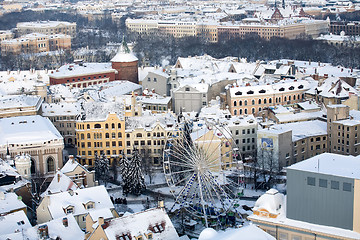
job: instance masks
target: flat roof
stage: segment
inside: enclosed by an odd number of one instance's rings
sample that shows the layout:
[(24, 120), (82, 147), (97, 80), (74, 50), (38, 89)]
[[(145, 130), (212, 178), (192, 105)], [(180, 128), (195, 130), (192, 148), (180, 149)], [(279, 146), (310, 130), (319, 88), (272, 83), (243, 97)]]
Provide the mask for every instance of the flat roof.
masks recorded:
[(354, 179), (360, 179), (360, 156), (354, 157), (356, 156), (346, 156), (333, 153), (324, 153), (319, 155), (318, 155), (311, 158), (292, 165), (286, 168), (287, 169), (305, 171), (310, 172), (330, 175), (349, 178)]

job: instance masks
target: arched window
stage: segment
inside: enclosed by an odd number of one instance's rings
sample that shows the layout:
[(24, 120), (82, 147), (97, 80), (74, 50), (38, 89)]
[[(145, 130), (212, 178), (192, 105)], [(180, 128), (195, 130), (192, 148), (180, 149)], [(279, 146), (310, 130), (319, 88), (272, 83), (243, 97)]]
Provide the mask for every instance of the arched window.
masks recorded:
[(237, 101), (235, 101), (233, 102), (234, 106), (237, 106)]
[(91, 137), (90, 133), (87, 133), (87, 139), (90, 139)]
[(237, 115), (237, 110), (235, 108), (234, 112), (234, 115)]
[(105, 129), (108, 129), (108, 124), (106, 122), (105, 126)]
[(255, 108), (252, 108), (252, 114), (255, 114)]
[(116, 133), (113, 132), (112, 134), (112, 138), (116, 138)]
[(87, 129), (90, 129), (90, 124), (87, 124)]
[(261, 112), (262, 108), (260, 106), (259, 108), (259, 112)]
[(35, 160), (33, 159), (31, 159), (31, 174), (35, 174), (36, 172), (36, 167)]
[(115, 123), (112, 123), (112, 129), (115, 129)]
[(298, 96), (298, 101), (300, 98), (300, 93)]
[(54, 159), (52, 157), (48, 157), (46, 163), (47, 161), (47, 172), (54, 172), (55, 168), (54, 163), (55, 165)]
[(275, 98), (276, 102), (277, 104), (278, 102), (278, 98)]
[(105, 139), (106, 137), (108, 140), (109, 136), (109, 133), (106, 133), (105, 135)]
[(244, 113), (247, 114), (247, 109), (244, 109)]
[(287, 97), (285, 95), (284, 100), (285, 103), (287, 101)]
[(240, 99), (239, 103), (239, 106), (242, 106), (242, 101)]
[(84, 138), (84, 134), (82, 132), (81, 137), (82, 141)]
[(137, 133), (136, 136), (136, 137), (141, 138), (142, 136), (142, 134), (141, 133)]
[(252, 105), (255, 105), (255, 100), (253, 98), (252, 102)]
[(120, 131), (118, 134), (118, 138), (122, 138), (122, 133)]
[(121, 123), (118, 123), (118, 127), (120, 130), (121, 127)]
[(294, 95), (293, 98), (293, 100), (296, 100), (296, 95)]
[(239, 109), (239, 115), (242, 115), (242, 109)]
[(247, 100), (245, 100), (244, 103), (245, 106), (247, 106)]
[(261, 99), (259, 99), (258, 102), (258, 104), (261, 104)]
[(265, 97), (264, 102), (265, 105), (267, 103), (267, 99)]

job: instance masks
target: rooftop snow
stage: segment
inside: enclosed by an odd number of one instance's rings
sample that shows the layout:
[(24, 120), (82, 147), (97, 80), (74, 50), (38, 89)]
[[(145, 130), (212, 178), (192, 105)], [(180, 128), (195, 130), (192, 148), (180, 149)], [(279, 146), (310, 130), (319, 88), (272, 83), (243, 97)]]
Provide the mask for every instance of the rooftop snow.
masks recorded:
[(286, 132), (291, 130), (292, 132), (292, 141), (294, 142), (299, 140), (305, 138), (313, 136), (326, 135), (327, 133), (327, 123), (322, 121), (316, 120), (315, 121), (293, 122), (294, 123), (279, 124), (273, 125), (269, 128), (263, 129), (259, 129), (258, 132), (270, 132), (279, 133)]
[(0, 194), (4, 194), (4, 199), (1, 199), (0, 197), (0, 214), (8, 213), (13, 211), (22, 209), (26, 209), (26, 205), (20, 200), (18, 199), (18, 195), (17, 195), (13, 192), (6, 193), (2, 192)]
[(13, 233), (27, 229), (32, 227), (24, 211), (18, 211), (2, 216), (0, 216), (0, 235), (8, 234)]
[(275, 240), (275, 238), (253, 224), (239, 228), (230, 228), (224, 231), (220, 231), (216, 232), (215, 230), (211, 228), (207, 228), (205, 229), (200, 233), (199, 240), (220, 240), (218, 239), (225, 240)]
[[(70, 191), (68, 192), (63, 192), (50, 195), (46, 196), (51, 199), (48, 208), (52, 218), (57, 218), (66, 217), (64, 210), (65, 209), (70, 206), (74, 206), (73, 215), (76, 216), (81, 215), (94, 210), (99, 209), (106, 208), (113, 209), (114, 207), (106, 190), (104, 186), (100, 186), (92, 187), (81, 189), (74, 190), (72, 196)], [(94, 202), (94, 208), (90, 210), (85, 208), (85, 204), (91, 201)]]
[(116, 240), (116, 236), (120, 236), (130, 232), (131, 236), (136, 236), (143, 235), (149, 232), (149, 226), (154, 227), (161, 224), (162, 222), (165, 223), (165, 227), (163, 227), (163, 231), (157, 233), (153, 233), (153, 239), (179, 240), (179, 237), (171, 221), (165, 211), (161, 209), (157, 208), (155, 209), (151, 209), (141, 212), (118, 218), (111, 220), (110, 224), (104, 231), (109, 240)]
[(62, 78), (80, 76), (85, 75), (98, 74), (102, 74), (112, 72), (116, 73), (116, 70), (112, 68), (111, 63), (84, 63), (80, 65), (78, 64), (67, 64), (62, 66), (58, 69), (55, 71), (51, 71), (48, 75), (53, 78)]
[(360, 179), (360, 172), (356, 170), (360, 169), (360, 157), (348, 156), (341, 155), (332, 153), (324, 153), (319, 155), (318, 155), (311, 158), (292, 165), (286, 168), (288, 169), (306, 171), (315, 173), (331, 175), (348, 178), (355, 179)]
[(25, 144), (40, 143), (53, 140), (57, 141), (62, 142), (63, 138), (58, 131), (48, 119), (38, 115), (33, 116), (25, 116), (6, 118), (0, 119), (0, 145), (5, 146), (9, 144)]
[(40, 102), (41, 104), (41, 97), (39, 96), (19, 95), (18, 96), (14, 95), (10, 95), (8, 96), (0, 97), (0, 109), (14, 108), (31, 107), (39, 107), (37, 106)]

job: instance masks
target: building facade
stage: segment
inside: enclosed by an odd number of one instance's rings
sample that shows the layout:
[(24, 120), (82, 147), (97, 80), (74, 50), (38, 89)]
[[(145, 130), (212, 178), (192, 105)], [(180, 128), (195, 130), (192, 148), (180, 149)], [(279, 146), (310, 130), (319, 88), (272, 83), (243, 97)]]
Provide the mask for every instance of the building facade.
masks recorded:
[(21, 22), (17, 23), (16, 29), (19, 34), (23, 35), (31, 33), (40, 33), (48, 35), (60, 34), (69, 35), (73, 37), (76, 35), (76, 23), (65, 22), (57, 21), (42, 21), (38, 22)]
[(125, 119), (115, 113), (109, 113), (106, 119), (92, 120), (77, 120), (76, 127), (77, 148), (77, 152), (79, 160), (82, 165), (87, 165), (94, 168), (95, 160), (95, 155), (100, 156), (103, 152), (108, 158), (109, 156), (111, 163), (113, 158), (120, 157), (123, 153), (125, 145)]
[(305, 95), (305, 91), (309, 89), (305, 81), (289, 81), (285, 82), (274, 83), (269, 85), (258, 85), (252, 86), (248, 83), (247, 86), (236, 87), (232, 87), (228, 89), (226, 93), (228, 107), (232, 115), (241, 115), (254, 114), (255, 116), (261, 112), (265, 108), (276, 105), (283, 105), (297, 103), (303, 101)]

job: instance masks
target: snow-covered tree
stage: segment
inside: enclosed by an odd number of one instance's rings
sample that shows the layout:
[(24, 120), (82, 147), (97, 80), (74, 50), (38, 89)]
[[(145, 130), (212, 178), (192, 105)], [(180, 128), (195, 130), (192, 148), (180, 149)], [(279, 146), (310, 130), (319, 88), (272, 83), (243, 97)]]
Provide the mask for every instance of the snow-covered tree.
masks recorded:
[(104, 153), (102, 153), (100, 158), (96, 153), (95, 156), (95, 175), (97, 180), (102, 180), (106, 183), (108, 181), (109, 171), (109, 161)]
[(139, 195), (146, 189), (144, 176), (141, 169), (141, 164), (142, 160), (138, 150), (134, 148), (133, 152), (133, 156), (132, 159), (129, 163), (127, 168), (124, 172), (124, 175), (122, 175), (123, 183), (123, 193), (126, 194), (130, 193), (135, 195)]

